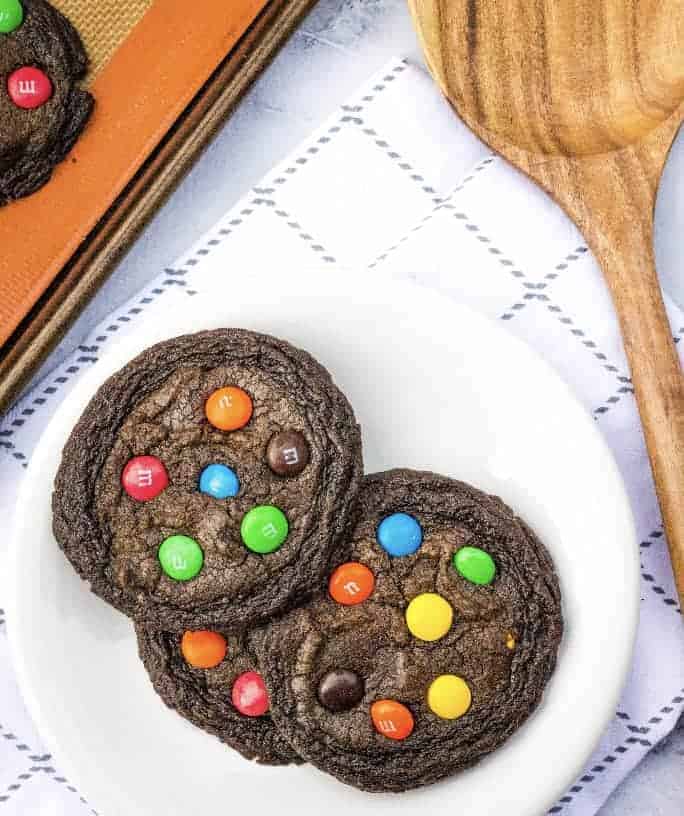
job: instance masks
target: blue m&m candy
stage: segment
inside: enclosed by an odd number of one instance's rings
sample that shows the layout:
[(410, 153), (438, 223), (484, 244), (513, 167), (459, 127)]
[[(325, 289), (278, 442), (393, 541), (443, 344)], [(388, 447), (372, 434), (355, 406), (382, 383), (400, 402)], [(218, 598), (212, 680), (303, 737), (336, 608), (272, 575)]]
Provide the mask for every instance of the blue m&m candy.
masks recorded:
[(199, 483), (200, 491), (217, 499), (222, 499), (234, 497), (238, 494), (240, 486), (238, 478), (234, 470), (223, 464), (211, 464), (204, 469), (201, 474)]
[(423, 532), (419, 522), (411, 515), (404, 513), (395, 513), (382, 520), (377, 529), (377, 539), (379, 544), (390, 556), (397, 557), (410, 555), (416, 552), (422, 544)]

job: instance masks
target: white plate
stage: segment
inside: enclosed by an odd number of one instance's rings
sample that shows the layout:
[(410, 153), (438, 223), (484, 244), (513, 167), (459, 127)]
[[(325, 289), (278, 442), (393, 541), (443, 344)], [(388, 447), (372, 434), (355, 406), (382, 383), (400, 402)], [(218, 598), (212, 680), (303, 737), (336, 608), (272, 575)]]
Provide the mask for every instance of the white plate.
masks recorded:
[[(347, 814), (466, 813), (470, 816), (540, 816), (578, 773), (613, 714), (630, 660), (638, 612), (638, 562), (633, 520), (616, 466), (592, 421), (556, 374), (523, 344), (486, 319), (430, 291), (403, 282), (327, 271), (310, 274), (232, 276), (210, 297), (184, 301), (182, 316), (168, 311), (158, 325), (112, 347), (106, 357), (81, 380), (53, 418), (31, 462), (19, 504), (8, 585), (10, 636), (22, 688), (33, 717), (60, 765), (103, 816), (175, 816), (278, 812)], [(558, 666), (541, 708), (505, 746), (475, 768), (441, 784), (399, 796), (368, 795), (344, 786), (310, 767), (271, 769), (248, 763), (166, 709), (156, 697), (137, 658), (132, 628), (127, 620), (90, 594), (61, 555), (51, 533), (50, 494), (62, 447), (76, 419), (103, 380), (149, 343), (189, 331), (228, 325), (270, 332), (312, 352), (331, 372), (350, 399), (362, 424), (367, 472), (395, 466), (424, 467), (461, 478), (501, 496), (531, 523), (553, 554), (561, 579), (567, 628)]]

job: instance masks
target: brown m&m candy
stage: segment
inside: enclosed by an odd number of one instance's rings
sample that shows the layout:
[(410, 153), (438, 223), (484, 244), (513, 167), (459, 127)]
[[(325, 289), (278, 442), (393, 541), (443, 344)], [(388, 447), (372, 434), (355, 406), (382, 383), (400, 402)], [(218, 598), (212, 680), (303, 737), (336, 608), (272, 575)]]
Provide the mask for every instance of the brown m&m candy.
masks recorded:
[(330, 671), (321, 679), (318, 689), (318, 699), (324, 707), (333, 713), (337, 713), (350, 710), (362, 700), (364, 693), (364, 683), (362, 678), (357, 674), (349, 670), (340, 669)]
[(310, 455), (309, 447), (305, 438), (302, 433), (295, 431), (283, 431), (276, 434), (270, 439), (267, 450), (267, 458), (268, 464), (272, 471), (281, 476), (292, 476), (299, 475), (309, 463)]

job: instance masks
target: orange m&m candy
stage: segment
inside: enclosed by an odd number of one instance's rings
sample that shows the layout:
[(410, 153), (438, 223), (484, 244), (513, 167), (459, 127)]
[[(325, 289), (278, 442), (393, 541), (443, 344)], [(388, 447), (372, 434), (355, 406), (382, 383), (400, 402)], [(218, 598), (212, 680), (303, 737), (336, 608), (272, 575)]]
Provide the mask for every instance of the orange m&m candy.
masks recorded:
[(206, 630), (186, 631), (181, 639), (181, 651), (187, 663), (195, 668), (208, 669), (218, 666), (225, 657), (227, 649), (225, 638), (219, 633)]
[(226, 431), (233, 431), (244, 427), (250, 420), (253, 410), (253, 404), (249, 395), (241, 388), (234, 386), (230, 386), (213, 391), (206, 403), (205, 410), (208, 421), (216, 428)]
[(392, 700), (381, 700), (373, 703), (371, 707), (371, 717), (376, 731), (385, 737), (396, 740), (404, 740), (412, 733), (414, 726), (413, 716), (408, 708), (399, 702)]
[(333, 599), (342, 605), (355, 605), (363, 602), (372, 594), (375, 584), (375, 579), (371, 570), (366, 566), (357, 562), (348, 562), (337, 568), (333, 573), (329, 582), (329, 592)]

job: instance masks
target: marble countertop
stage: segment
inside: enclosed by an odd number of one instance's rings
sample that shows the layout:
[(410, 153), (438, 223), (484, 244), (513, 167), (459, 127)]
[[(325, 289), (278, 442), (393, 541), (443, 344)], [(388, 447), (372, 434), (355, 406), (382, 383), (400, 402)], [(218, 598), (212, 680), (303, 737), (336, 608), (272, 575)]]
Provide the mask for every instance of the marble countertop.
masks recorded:
[[(238, 111), (146, 230), (37, 375), (42, 376), (70, 353), (96, 324), (125, 301), (211, 227), (239, 197), (304, 138), (360, 84), (395, 55), (405, 56), (417, 63), (423, 63), (404, 0), (321, 0), (276, 60), (243, 101)], [(680, 816), (684, 809), (684, 723), (677, 732), (647, 758), (601, 810), (601, 816)], [(656, 246), (659, 271), (665, 290), (684, 308), (684, 278), (677, 250), (684, 220), (684, 132), (673, 149), (661, 187), (656, 216)]]

